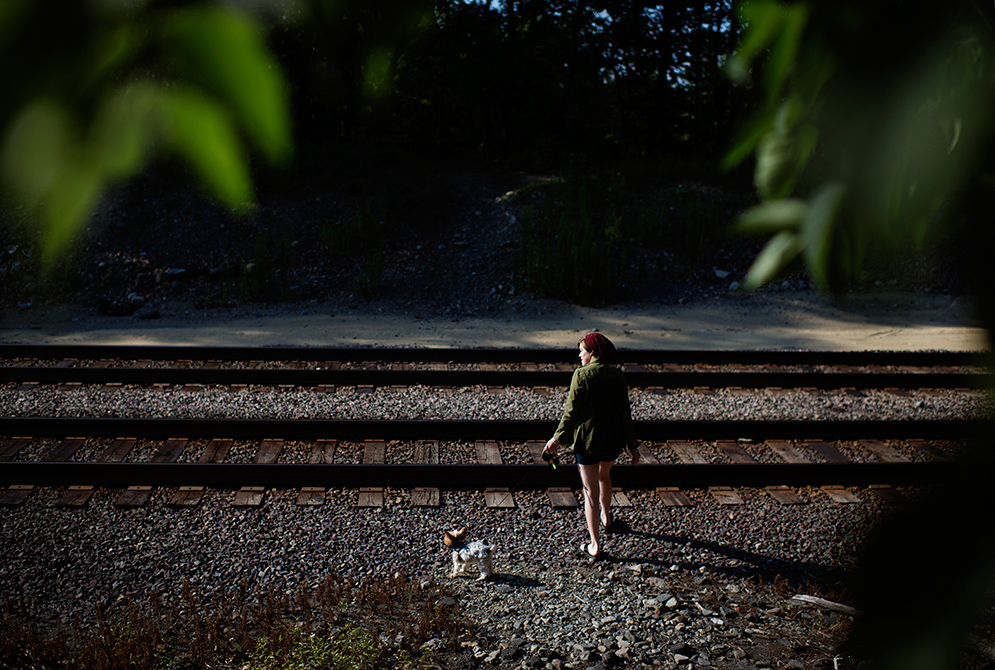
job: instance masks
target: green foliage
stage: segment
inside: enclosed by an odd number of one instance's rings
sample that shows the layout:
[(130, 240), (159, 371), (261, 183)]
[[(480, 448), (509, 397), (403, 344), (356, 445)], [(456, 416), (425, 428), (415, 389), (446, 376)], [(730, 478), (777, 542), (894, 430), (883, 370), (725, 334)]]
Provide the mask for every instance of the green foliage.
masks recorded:
[(664, 193), (662, 200), (651, 203), (640, 218), (641, 223), (637, 237), (637, 245), (657, 245), (669, 251), (680, 265), (686, 267), (695, 267), (707, 264), (711, 258), (715, 247), (727, 235), (732, 215), (744, 208), (741, 196), (721, 192), (717, 189), (704, 189), (689, 185), (679, 185)]
[[(765, 202), (742, 216), (741, 230), (775, 234), (747, 277), (747, 285), (754, 288), (770, 280), (800, 255), (817, 284), (837, 292), (862, 273), (868, 252), (923, 244), (935, 228), (942, 206), (975, 172), (990, 125), (987, 114), (994, 100), (995, 55), (991, 46), (991, 30), (972, 13), (957, 14), (955, 4), (929, 19), (926, 14), (902, 18), (902, 27), (885, 26), (890, 15), (877, 8), (859, 8), (855, 3), (784, 3), (764, 1), (743, 4), (748, 26), (736, 56), (730, 60), (730, 74), (745, 82), (751, 67), (763, 69), (765, 101), (726, 156), (725, 167), (735, 166), (752, 153), (756, 154), (755, 185)], [(918, 52), (901, 69), (873, 60), (883, 53), (902, 53), (906, 45)], [(867, 41), (873, 21), (889, 32)]]
[(246, 670), (378, 670), (385, 667), (386, 650), (382, 644), (372, 638), (370, 632), (364, 629), (347, 626), (329, 636), (310, 634), (297, 630), (282, 631), (276, 638), (261, 638), (248, 659)]
[(164, 29), (164, 42), (172, 63), (185, 79), (217, 99), (238, 122), (241, 127), (270, 160), (277, 163), (287, 159), (289, 152), (290, 125), (283, 80), (265, 45), (265, 39), (260, 28), (246, 16), (212, 6), (204, 6), (177, 13), (166, 22)]
[(77, 662), (80, 668), (99, 668), (103, 670), (145, 670), (166, 670), (170, 667), (172, 651), (166, 649), (162, 639), (153, 631), (139, 630), (127, 623), (105, 625), (84, 640), (77, 652)]
[[(565, 181), (549, 184), (547, 197), (538, 199), (534, 206), (523, 208), (518, 255), (518, 274), (527, 289), (551, 297), (591, 304), (615, 301), (622, 294), (627, 268), (629, 245), (623, 230), (623, 214), (618, 201), (618, 185), (598, 193), (593, 181), (583, 178), (571, 178)], [(598, 202), (592, 203), (592, 194)]]
[(139, 172), (155, 155), (176, 155), (191, 166), (211, 192), (235, 208), (246, 208), (253, 194), (243, 136), (255, 144), (272, 163), (285, 160), (290, 150), (290, 123), (284, 83), (254, 18), (229, 6), (191, 5), (175, 8), (124, 3), (62, 3), (53, 0), (13, 3), (0, 15), (0, 59), (18, 66), (5, 68), (0, 82), (4, 95), (0, 107), (0, 180), (31, 209), (43, 231), (42, 256), (49, 265), (86, 222), (106, 187)]
[[(729, 167), (756, 153), (755, 184), (765, 201), (740, 216), (739, 230), (773, 235), (749, 272), (746, 283), (754, 288), (769, 281), (796, 259), (802, 259), (816, 283), (841, 293), (862, 271), (868, 258), (923, 244), (930, 236), (964, 224), (971, 233), (959, 260), (973, 277), (984, 327), (995, 330), (995, 295), (990, 286), (992, 244), (990, 204), (995, 193), (995, 127), (990, 120), (995, 94), (995, 19), (990, 2), (907, 3), (897, 11), (893, 3), (812, 0), (792, 3), (752, 2), (743, 5), (750, 18), (733, 74), (744, 81), (751, 64), (763, 56), (765, 102), (726, 157)], [(974, 460), (955, 484), (929, 492), (928, 499), (877, 526), (854, 573), (858, 604), (866, 615), (855, 622), (849, 646), (860, 666), (899, 670), (958, 669), (966, 639), (995, 594), (995, 543), (988, 534), (975, 532), (974, 519), (991, 517), (994, 507), (984, 488), (993, 470), (991, 435), (980, 435)]]
[(611, 303), (638, 293), (645, 278), (647, 258), (663, 258), (659, 277), (677, 283), (690, 281), (703, 267), (710, 268), (717, 247), (728, 233), (732, 219), (745, 205), (742, 195), (690, 184), (663, 187), (652, 184), (632, 184), (617, 174), (607, 178), (574, 177), (524, 188), (515, 194), (516, 212), (520, 225), (516, 262), (516, 278), (528, 290), (544, 296), (586, 304)]
[(440, 638), (451, 644), (469, 629), (454, 609), (438, 604), (446, 593), (433, 583), (415, 583), (398, 576), (381, 581), (369, 580), (359, 585), (330, 574), (314, 590), (304, 585), (295, 593), (286, 593), (271, 587), (252, 590), (246, 580), (234, 588), (198, 594), (185, 579), (175, 600), (168, 605), (155, 590), (143, 604), (122, 598), (112, 605), (96, 604), (94, 621), (85, 626), (79, 616), (72, 628), (31, 623), (26, 602), (8, 602), (0, 617), (0, 667), (46, 670), (166, 670), (181, 664), (202, 667), (242, 667), (252, 670), (362, 670), (411, 668), (425, 653), (420, 646), (430, 638)]
[(242, 297), (255, 301), (274, 301), (285, 297), (288, 289), (289, 275), (292, 265), (294, 249), (297, 243), (287, 231), (278, 231), (270, 227), (266, 231), (255, 236), (251, 260), (242, 265), (239, 275), (239, 292)]
[(712, 165), (744, 103), (718, 67), (739, 29), (733, 0), (704, 3), (657, 3), (526, 0), (512, 3), (410, 0), (370, 3), (363, 0), (311, 0), (300, 12), (300, 21), (273, 27), (283, 39), (277, 47), (302, 103), (298, 127), (306, 127), (317, 151), (339, 150), (360, 144), (381, 146), (385, 143), (435, 155), (479, 155), (562, 166), (572, 155), (598, 160), (610, 155), (651, 158), (687, 151)]
[(339, 258), (349, 258), (358, 259), (354, 279), (357, 289), (368, 299), (374, 297), (380, 291), (383, 271), (383, 256), (386, 245), (387, 227), (383, 219), (384, 206), (378, 202), (372, 205), (367, 198), (360, 198), (355, 216), (347, 220), (323, 224), (320, 237), (328, 253)]

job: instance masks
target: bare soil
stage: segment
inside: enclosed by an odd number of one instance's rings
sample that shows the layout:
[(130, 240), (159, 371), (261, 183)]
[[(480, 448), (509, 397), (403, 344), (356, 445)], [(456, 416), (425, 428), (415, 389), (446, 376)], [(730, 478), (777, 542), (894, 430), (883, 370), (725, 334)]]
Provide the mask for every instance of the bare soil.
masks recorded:
[[(253, 215), (240, 218), (187, 186), (174, 175), (152, 172), (108, 195), (89, 228), (53, 279), (46, 281), (29, 271), (34, 261), (26, 234), (9, 220), (0, 230), (6, 245), (0, 271), (5, 286), (0, 309), (0, 340), (8, 342), (101, 342), (245, 344), (483, 346), (571, 346), (579, 333), (599, 328), (623, 347), (665, 348), (980, 349), (988, 345), (971, 317), (970, 300), (957, 290), (955, 274), (908, 263), (896, 279), (872, 280), (843, 302), (817, 292), (799, 272), (759, 294), (743, 295), (729, 289), (742, 279), (762, 242), (725, 236), (699, 253), (676, 254), (664, 247), (641, 249), (632, 262), (640, 264), (642, 280), (615, 304), (576, 304), (529, 293), (516, 278), (519, 200), (508, 194), (551, 178), (541, 175), (489, 171), (473, 173), (399, 169), (310, 177), (307, 185), (271, 184)], [(676, 189), (696, 189), (707, 198), (715, 187), (686, 183), (653, 186), (664, 200)]]

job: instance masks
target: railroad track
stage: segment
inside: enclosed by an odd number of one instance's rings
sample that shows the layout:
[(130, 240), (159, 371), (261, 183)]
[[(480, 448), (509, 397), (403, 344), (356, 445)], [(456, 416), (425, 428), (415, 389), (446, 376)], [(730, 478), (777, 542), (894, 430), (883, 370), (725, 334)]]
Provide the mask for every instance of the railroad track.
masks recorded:
[[(38, 438), (11, 438), (0, 443), (0, 481), (0, 505), (18, 505), (39, 486), (66, 487), (57, 505), (72, 507), (84, 506), (97, 488), (123, 489), (117, 504), (126, 508), (144, 505), (157, 487), (177, 487), (170, 504), (187, 507), (200, 501), (206, 488), (235, 490), (234, 505), (259, 506), (266, 489), (299, 489), (299, 505), (317, 504), (329, 489), (356, 489), (360, 507), (382, 506), (385, 488), (407, 490), (414, 505), (437, 506), (443, 491), (481, 490), (489, 507), (514, 507), (514, 492), (546, 489), (553, 507), (576, 507), (577, 474), (572, 467), (551, 468), (541, 460), (542, 440), (516, 441), (475, 440), (473, 463), (440, 463), (440, 444), (426, 440), (390, 442), (394, 462), (387, 463), (387, 440), (355, 439), (363, 447), (343, 457), (354, 462), (335, 462), (339, 440), (329, 438), (294, 444), (309, 453), (306, 462), (278, 463), (287, 440), (268, 438), (253, 444), (254, 462), (230, 463), (224, 461), (236, 440), (231, 438), (192, 439), (182, 438), (158, 439), (151, 461), (126, 462), (140, 438), (100, 439), (98, 461), (70, 461), (83, 444), (96, 438), (62, 438), (38, 460), (9, 461)], [(687, 489), (705, 488), (724, 505), (743, 502), (733, 487), (761, 488), (785, 505), (804, 502), (790, 487), (819, 487), (832, 500), (849, 504), (860, 500), (848, 487), (862, 488), (892, 500), (900, 497), (894, 486), (918, 487), (953, 482), (970, 475), (966, 467), (948, 458), (932, 443), (920, 439), (894, 440), (861, 439), (830, 441), (807, 439), (714, 439), (708, 440), (671, 440), (641, 443), (642, 464), (617, 467), (612, 475), (619, 490), (656, 491), (666, 505), (690, 505)], [(196, 461), (177, 462), (187, 447), (198, 452)], [(531, 455), (531, 462), (507, 463), (524, 450)], [(921, 460), (909, 457), (910, 450), (920, 454)], [(46, 432), (61, 434), (58, 426)]]
[[(85, 503), (95, 486), (127, 488), (122, 498), (141, 503), (154, 487), (178, 487), (192, 499), (206, 487), (238, 489), (242, 499), (260, 500), (265, 488), (300, 488), (307, 501), (316, 501), (328, 488), (358, 488), (368, 493), (393, 487), (429, 493), (426, 500), (439, 500), (439, 490), (484, 490), (510, 497), (510, 488), (558, 490), (561, 500), (577, 482), (572, 468), (551, 469), (539, 460), (542, 441), (556, 426), (551, 421), (398, 421), (1, 417), (0, 486), (11, 487), (0, 495), (0, 504), (18, 504), (36, 486), (68, 486), (66, 504)], [(616, 469), (616, 485), (635, 490), (656, 490), (668, 504), (682, 504), (682, 489), (708, 487), (710, 491), (746, 485), (781, 492), (789, 486), (819, 486), (837, 491), (837, 499), (851, 502), (839, 486), (873, 487), (879, 494), (896, 486), (923, 486), (964, 476), (964, 466), (946, 459), (929, 441), (961, 441), (992, 433), (991, 424), (975, 421), (737, 421), (639, 421), (636, 434), (646, 443), (643, 465)], [(2, 345), (0, 351), (0, 382), (20, 384), (25, 390), (39, 384), (180, 385), (399, 386), (407, 385), (566, 386), (573, 368), (574, 351), (540, 350), (80, 347)], [(984, 359), (974, 354), (941, 353), (621, 351), (630, 386), (660, 390), (689, 388), (922, 389), (969, 389), (986, 387), (990, 381)], [(477, 462), (440, 464), (438, 441), (455, 441), (476, 444)], [(253, 463), (226, 463), (223, 445), (263, 437)], [(334, 463), (326, 451), (340, 440), (366, 444), (362, 463)], [(307, 442), (315, 450), (307, 463), (279, 463), (279, 444), (290, 440)], [(36, 439), (61, 438), (62, 442), (41, 460), (14, 460), (15, 455)], [(151, 462), (126, 462), (125, 456), (138, 440), (164, 441)], [(498, 451), (498, 441), (529, 446), (532, 463), (506, 463)], [(413, 462), (385, 463), (383, 442), (396, 441), (410, 445)], [(88, 438), (105, 440), (98, 461), (72, 461), (73, 452)], [(210, 440), (197, 462), (176, 462), (190, 440)], [(852, 459), (841, 444), (867, 450), (870, 459)], [(709, 460), (696, 450), (701, 443), (722, 456)], [(772, 460), (749, 453), (757, 450), (777, 455)], [(909, 458), (910, 449), (923, 458)]]
[[(415, 386), (561, 387), (568, 385), (577, 356), (573, 350), (529, 349), (419, 349), (178, 347), (17, 345), (0, 345), (0, 383), (39, 384), (233, 386), (335, 387), (340, 386)], [(630, 387), (659, 390), (699, 388), (864, 389), (981, 389), (992, 385), (985, 358), (978, 354), (954, 352), (863, 352), (622, 350), (620, 354)]]

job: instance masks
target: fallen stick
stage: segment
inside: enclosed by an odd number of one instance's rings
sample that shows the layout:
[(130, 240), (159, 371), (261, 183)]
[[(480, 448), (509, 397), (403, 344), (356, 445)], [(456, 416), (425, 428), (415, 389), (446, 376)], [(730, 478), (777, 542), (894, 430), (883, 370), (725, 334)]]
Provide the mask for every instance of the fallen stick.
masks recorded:
[[(812, 605), (824, 609), (844, 613), (855, 617), (863, 614), (859, 609), (814, 596), (802, 594), (797, 594), (788, 600), (803, 604)], [(970, 633), (967, 637), (967, 644), (971, 650), (988, 659), (995, 661), (995, 644), (982, 639)]]
[(803, 594), (797, 594), (788, 600), (806, 604), (810, 604), (824, 609), (844, 613), (853, 616), (858, 616), (862, 614), (860, 611), (852, 607), (817, 597)]

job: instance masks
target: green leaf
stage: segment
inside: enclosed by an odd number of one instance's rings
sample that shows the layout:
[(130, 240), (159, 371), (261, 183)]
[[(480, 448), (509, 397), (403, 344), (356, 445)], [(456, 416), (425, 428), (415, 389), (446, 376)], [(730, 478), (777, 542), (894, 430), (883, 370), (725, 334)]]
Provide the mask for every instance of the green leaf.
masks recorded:
[(783, 198), (790, 194), (798, 177), (796, 169), (797, 141), (795, 137), (773, 130), (763, 137), (758, 145), (754, 181), (755, 185), (763, 198)]
[(756, 149), (757, 159), (755, 170), (755, 184), (761, 195), (767, 198), (783, 198), (789, 196), (818, 144), (819, 135), (816, 128), (810, 124), (799, 124), (803, 114), (803, 106), (798, 96), (792, 96), (780, 106), (775, 116), (773, 129), (761, 138)]
[(953, 130), (951, 140), (947, 150), (947, 154), (951, 154), (957, 146), (961, 135), (963, 125), (963, 121), (960, 117), (953, 120)]
[(789, 133), (796, 127), (804, 112), (804, 104), (799, 95), (795, 94), (787, 97), (780, 105), (777, 110), (774, 123), (778, 131), (784, 133)]
[(769, 108), (761, 108), (745, 125), (734, 142), (732, 147), (723, 159), (721, 165), (724, 170), (730, 170), (738, 165), (752, 153), (760, 141), (771, 129), (773, 125), (775, 112)]
[(784, 19), (784, 14), (779, 3), (768, 0), (746, 2), (742, 4), (741, 10), (746, 26), (740, 45), (733, 57), (740, 61), (740, 67), (748, 69), (756, 57), (775, 37), (780, 30)]
[(806, 201), (798, 199), (783, 199), (766, 201), (742, 213), (734, 226), (734, 231), (752, 234), (770, 234), (788, 230), (798, 230), (807, 214), (809, 206)]
[(796, 131), (798, 143), (796, 160), (797, 168), (799, 173), (803, 170), (814, 153), (818, 146), (819, 136), (819, 132), (817, 128), (810, 124), (805, 124), (800, 127)]
[(157, 111), (163, 134), (169, 146), (183, 156), (199, 173), (203, 180), (213, 192), (233, 206), (242, 207), (251, 199), (252, 192), (249, 172), (234, 124), (224, 108), (205, 94), (191, 87), (185, 87), (163, 91)]
[(749, 270), (744, 280), (744, 286), (748, 289), (756, 289), (769, 282), (803, 251), (804, 244), (798, 234), (788, 231), (782, 231), (773, 237), (759, 254)]
[(366, 62), (363, 72), (363, 90), (365, 98), (377, 98), (386, 96), (390, 91), (392, 84), (388, 79), (393, 51), (385, 47), (379, 47), (372, 50)]
[(2, 161), (3, 176), (8, 182), (24, 192), (30, 200), (42, 199), (58, 178), (63, 160), (77, 141), (76, 132), (71, 117), (64, 107), (52, 100), (38, 99), (28, 104), (8, 126), (9, 130), (3, 144)]
[(806, 263), (814, 279), (824, 286), (832, 284), (831, 261), (839, 209), (845, 192), (844, 184), (837, 182), (832, 182), (821, 187), (811, 199), (807, 215), (802, 225), (802, 233), (804, 241)]
[(261, 30), (248, 18), (234, 9), (219, 7), (193, 7), (178, 11), (169, 21), (166, 34), (172, 57), (186, 80), (200, 85), (220, 98), (233, 109), (240, 123), (270, 161), (278, 162), (288, 158), (291, 150), (291, 136), (286, 87), (278, 66), (267, 50)]
[(795, 65), (801, 40), (808, 17), (808, 6), (804, 3), (799, 3), (786, 7), (782, 6), (783, 18), (780, 31), (774, 44), (771, 48), (770, 56), (766, 65), (766, 83), (768, 96), (772, 99), (778, 99), (785, 84)]
[(139, 82), (115, 91), (104, 100), (93, 123), (89, 139), (90, 150), (102, 173), (109, 177), (123, 177), (138, 171), (144, 163), (156, 140), (153, 120), (153, 111), (159, 102), (159, 88), (150, 82)]
[(95, 51), (91, 57), (93, 62), (87, 75), (86, 87), (98, 85), (101, 80), (106, 77), (112, 77), (114, 72), (137, 51), (140, 45), (141, 37), (133, 26), (127, 25), (113, 30), (105, 31), (96, 41)]
[(103, 178), (99, 165), (95, 165), (81, 142), (73, 120), (66, 109), (52, 100), (40, 99), (29, 104), (11, 124), (0, 159), (5, 180), (23, 193), (30, 208), (40, 214), (40, 224), (44, 231), (42, 238), (42, 259), (45, 264), (51, 263), (70, 241), (98, 200)]
[(42, 260), (47, 265), (54, 263), (76, 233), (83, 225), (99, 200), (103, 185), (103, 177), (95, 166), (79, 154), (64, 159), (62, 172), (42, 205), (47, 230), (42, 243)]

